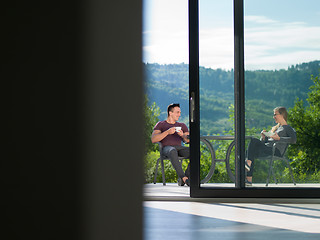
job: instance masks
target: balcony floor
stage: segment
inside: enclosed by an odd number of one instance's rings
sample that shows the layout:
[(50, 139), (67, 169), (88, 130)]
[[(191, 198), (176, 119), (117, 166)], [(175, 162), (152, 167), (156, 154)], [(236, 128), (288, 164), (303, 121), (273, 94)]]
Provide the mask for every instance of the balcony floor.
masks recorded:
[(171, 239), (185, 239), (189, 240), (208, 239), (230, 240), (237, 239), (266, 239), (270, 240), (285, 239), (320, 239), (320, 199), (194, 199), (189, 197), (189, 187), (180, 187), (176, 184), (168, 183), (165, 187), (161, 183), (144, 185), (144, 240)]

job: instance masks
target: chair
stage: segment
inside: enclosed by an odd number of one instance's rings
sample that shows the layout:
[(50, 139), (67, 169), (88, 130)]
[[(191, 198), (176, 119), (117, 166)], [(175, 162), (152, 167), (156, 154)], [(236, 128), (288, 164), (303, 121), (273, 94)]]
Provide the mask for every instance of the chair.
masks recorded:
[(288, 147), (288, 143), (282, 155), (280, 156), (275, 155), (276, 145), (278, 143), (274, 143), (272, 148), (273, 154), (270, 156), (262, 158), (264, 159), (268, 159), (269, 161), (269, 168), (268, 175), (266, 183), (266, 186), (268, 186), (270, 178), (271, 173), (272, 174), (276, 185), (277, 183), (277, 181), (274, 174), (273, 166), (273, 162), (276, 160), (281, 160), (287, 163), (287, 165), (289, 169), (290, 175), (291, 173), (292, 182), (293, 182), (295, 186), (296, 184), (292, 171), (290, 164), (289, 159), (285, 157), (286, 152)]
[[(166, 185), (165, 174), (164, 168), (164, 164), (163, 160), (171, 160), (168, 157), (163, 154), (163, 148), (161, 143), (159, 142), (158, 141), (160, 156), (157, 161), (156, 165), (154, 181), (153, 183), (156, 184), (157, 177), (158, 171), (159, 162), (161, 162), (161, 166), (162, 174), (163, 185)], [(181, 163), (182, 165), (182, 161), (185, 159), (188, 159), (185, 157), (178, 157), (178, 159)]]

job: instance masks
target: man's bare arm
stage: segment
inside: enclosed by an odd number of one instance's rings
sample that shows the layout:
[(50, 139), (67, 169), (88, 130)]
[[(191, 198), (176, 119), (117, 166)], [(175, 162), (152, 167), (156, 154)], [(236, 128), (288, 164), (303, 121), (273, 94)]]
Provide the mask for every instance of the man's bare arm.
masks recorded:
[(172, 127), (167, 130), (163, 132), (162, 132), (159, 130), (154, 130), (152, 134), (151, 139), (152, 143), (160, 142), (163, 139), (170, 134), (174, 134), (175, 132), (175, 127)]

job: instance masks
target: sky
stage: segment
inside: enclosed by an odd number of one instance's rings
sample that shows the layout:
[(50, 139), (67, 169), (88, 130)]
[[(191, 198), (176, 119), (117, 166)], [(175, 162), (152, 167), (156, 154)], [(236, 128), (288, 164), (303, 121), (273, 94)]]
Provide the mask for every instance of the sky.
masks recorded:
[[(320, 60), (320, 0), (245, 0), (244, 10), (245, 14), (244, 23), (245, 28), (244, 39), (245, 70), (255, 70), (259, 69), (270, 70), (286, 69), (290, 66), (309, 61)], [(188, 0), (144, 0), (143, 19), (143, 62), (148, 63), (170, 64), (175, 63), (188, 63)], [(199, 59), (200, 65), (208, 68), (229, 70), (233, 68), (233, 0), (199, 0)]]

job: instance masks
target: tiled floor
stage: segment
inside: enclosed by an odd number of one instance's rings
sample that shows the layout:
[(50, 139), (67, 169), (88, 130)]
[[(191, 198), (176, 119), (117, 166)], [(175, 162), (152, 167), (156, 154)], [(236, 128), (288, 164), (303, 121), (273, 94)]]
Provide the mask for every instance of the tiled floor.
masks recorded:
[(296, 201), (270, 200), (257, 199), (246, 202), (246, 199), (216, 199), (196, 200), (189, 197), (189, 187), (179, 187), (175, 184), (168, 184), (166, 187), (161, 184), (146, 184), (144, 193), (145, 197), (144, 206), (144, 240), (171, 239), (188, 239), (186, 240), (201, 239), (265, 239), (271, 240), (284, 239), (320, 239), (320, 201), (316, 199), (308, 200), (308, 199)]

